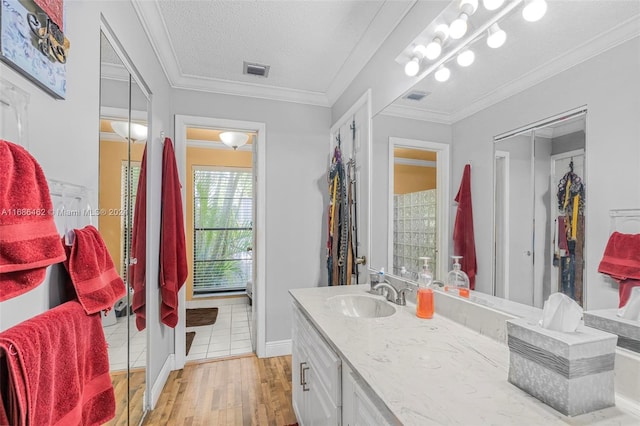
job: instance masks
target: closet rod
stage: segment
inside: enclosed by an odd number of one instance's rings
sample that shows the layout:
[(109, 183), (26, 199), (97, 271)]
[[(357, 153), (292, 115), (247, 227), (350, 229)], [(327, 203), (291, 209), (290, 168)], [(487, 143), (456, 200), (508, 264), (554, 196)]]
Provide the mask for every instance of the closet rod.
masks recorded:
[(587, 111), (586, 105), (576, 109), (565, 112), (530, 124), (498, 135), (494, 137), (494, 142), (498, 142), (521, 134), (567, 120), (582, 115), (586, 115)]

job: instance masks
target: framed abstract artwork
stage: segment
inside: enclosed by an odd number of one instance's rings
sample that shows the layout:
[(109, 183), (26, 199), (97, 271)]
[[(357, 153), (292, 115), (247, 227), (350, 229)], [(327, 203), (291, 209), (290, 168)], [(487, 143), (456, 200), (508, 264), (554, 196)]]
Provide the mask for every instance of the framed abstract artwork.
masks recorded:
[(70, 44), (62, 30), (62, 0), (0, 0), (0, 59), (9, 66), (33, 82), (52, 96), (58, 99), (64, 99), (66, 95), (66, 63)]

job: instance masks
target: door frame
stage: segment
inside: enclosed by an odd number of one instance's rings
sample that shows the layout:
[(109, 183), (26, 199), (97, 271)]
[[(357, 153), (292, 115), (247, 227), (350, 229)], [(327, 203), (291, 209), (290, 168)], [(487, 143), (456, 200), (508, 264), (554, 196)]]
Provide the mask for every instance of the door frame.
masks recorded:
[[(261, 358), (266, 357), (266, 252), (266, 145), (266, 124), (262, 122), (256, 122), (187, 115), (175, 115), (176, 158), (181, 182), (186, 182), (187, 172), (186, 167), (187, 127), (196, 127), (237, 130), (257, 133), (253, 146), (253, 151), (255, 168), (254, 173), (256, 180), (254, 188), (254, 199), (257, 214), (254, 220), (254, 231), (255, 247), (253, 260), (255, 278), (253, 300), (253, 307), (257, 325), (256, 348), (256, 355)], [(179, 320), (175, 329), (174, 350), (177, 370), (183, 368), (186, 361), (185, 347), (186, 341), (185, 333), (186, 329), (186, 288), (183, 286), (179, 293)], [(186, 216), (186, 185), (182, 186), (183, 210)]]
[[(498, 266), (496, 261), (497, 257), (497, 244), (501, 242), (503, 255), (502, 257), (503, 265), (502, 272), (504, 279), (503, 298), (509, 300), (509, 287), (510, 282), (509, 278), (510, 270), (510, 253), (507, 249), (510, 236), (509, 218), (510, 192), (510, 180), (509, 176), (510, 164), (510, 151), (494, 150), (493, 178), (494, 198), (493, 225), (493, 238), (494, 242), (493, 249), (493, 256), (494, 262), (492, 270), (492, 295), (496, 296), (498, 290), (496, 280), (497, 272), (496, 270)], [(498, 242), (496, 238), (496, 200), (498, 195), (495, 190), (498, 177), (497, 174), (497, 166), (498, 160), (504, 161), (504, 169), (507, 173), (503, 177), (504, 182), (503, 207), (503, 216), (507, 222), (504, 228), (502, 241)]]
[(448, 271), (449, 241), (449, 193), (450, 189), (449, 178), (450, 152), (450, 144), (422, 140), (393, 137), (389, 137), (388, 144), (388, 156), (389, 160), (388, 177), (389, 186), (388, 207), (388, 245), (387, 261), (389, 272), (393, 271), (393, 226), (394, 168), (394, 147), (401, 147), (436, 152), (436, 174), (437, 208), (436, 218), (437, 222), (436, 250), (438, 254), (434, 273), (437, 279), (444, 281)]

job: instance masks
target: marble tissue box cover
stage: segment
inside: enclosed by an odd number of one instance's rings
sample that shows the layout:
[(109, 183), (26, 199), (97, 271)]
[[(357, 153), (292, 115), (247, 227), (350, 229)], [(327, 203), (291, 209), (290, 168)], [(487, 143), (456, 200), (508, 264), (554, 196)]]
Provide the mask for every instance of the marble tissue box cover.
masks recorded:
[(618, 309), (609, 309), (597, 310), (584, 312), (584, 321), (587, 326), (608, 332), (618, 335), (618, 346), (635, 352), (640, 353), (640, 322), (628, 320), (617, 316)]
[(615, 405), (614, 382), (614, 365), (617, 336), (612, 334), (581, 325), (575, 333), (566, 333), (544, 329), (531, 320), (521, 319), (507, 320), (508, 343), (510, 354), (508, 381), (566, 416), (574, 416), (594, 411)]

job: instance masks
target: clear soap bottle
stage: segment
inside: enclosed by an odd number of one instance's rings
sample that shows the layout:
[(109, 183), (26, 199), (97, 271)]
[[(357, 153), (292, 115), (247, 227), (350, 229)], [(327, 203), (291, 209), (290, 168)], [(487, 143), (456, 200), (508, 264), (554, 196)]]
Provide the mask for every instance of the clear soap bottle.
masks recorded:
[(458, 294), (463, 297), (469, 297), (470, 282), (467, 274), (463, 271), (461, 269), (460, 259), (462, 259), (462, 256), (452, 256), (453, 262), (453, 268), (448, 274), (447, 279), (445, 285), (445, 291), (453, 292)]
[(428, 319), (433, 318), (434, 310), (434, 295), (431, 286), (433, 279), (433, 277), (428, 265), (429, 257), (420, 257), (423, 262), (422, 272), (419, 274), (418, 281), (418, 289), (416, 299), (416, 317)]

